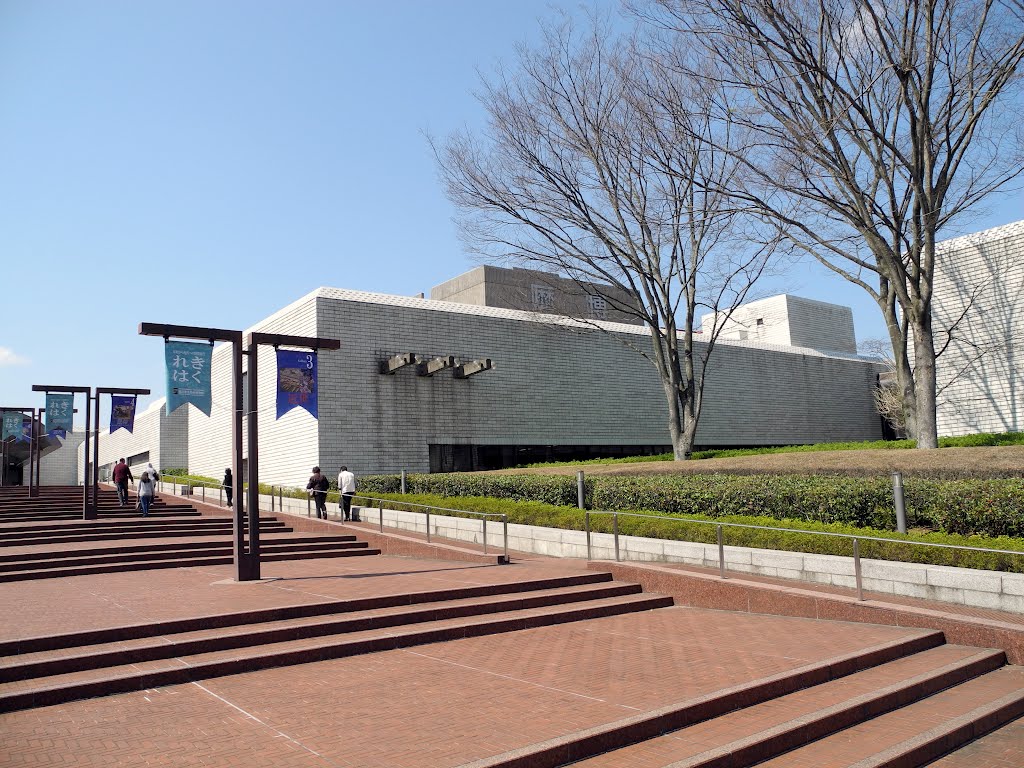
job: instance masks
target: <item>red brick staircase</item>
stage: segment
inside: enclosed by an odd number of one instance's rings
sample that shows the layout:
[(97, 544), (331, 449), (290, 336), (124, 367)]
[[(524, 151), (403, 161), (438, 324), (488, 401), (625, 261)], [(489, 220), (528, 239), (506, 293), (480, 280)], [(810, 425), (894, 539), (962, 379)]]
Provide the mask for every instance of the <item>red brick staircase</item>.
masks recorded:
[[(43, 488), (37, 500), (4, 488), (0, 494), (0, 582), (127, 571), (232, 564), (232, 518), (227, 515), (203, 515), (191, 504), (170, 504), (159, 498), (145, 519), (131, 507), (121, 508), (114, 490), (100, 490), (98, 520), (83, 520), (75, 504), (81, 504), (81, 489)], [(324, 532), (296, 534), (292, 528), (272, 516), (260, 516), (261, 560), (271, 561), (376, 555), (381, 552), (352, 535)]]
[(567, 577), (335, 601), (74, 633), (55, 637), (25, 638), (0, 644), (0, 712), (4, 712), (263, 669), (305, 663), (467, 637), (499, 633), (670, 606), (672, 598), (642, 594), (639, 585), (613, 582), (609, 574), (583, 573)]

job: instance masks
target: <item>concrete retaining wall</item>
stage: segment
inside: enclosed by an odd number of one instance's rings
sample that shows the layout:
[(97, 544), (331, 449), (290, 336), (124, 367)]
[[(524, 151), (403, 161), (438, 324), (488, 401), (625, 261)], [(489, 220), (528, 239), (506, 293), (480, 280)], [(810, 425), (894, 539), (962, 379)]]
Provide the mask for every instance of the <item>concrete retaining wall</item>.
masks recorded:
[[(918, 598), (1024, 614), (1024, 574), (867, 559), (862, 559), (862, 581), (864, 590), (897, 596)], [(856, 588), (853, 557), (799, 553), (725, 546), (727, 572), (759, 575), (850, 588)], [(719, 568), (717, 545), (624, 536), (619, 536), (620, 559), (625, 562), (679, 563), (714, 568)], [(558, 557), (587, 558), (585, 532), (512, 524), (508, 524), (509, 550)], [(479, 519), (457, 518), (431, 514), (431, 535), (482, 545), (482, 525)], [(425, 533), (425, 515), (384, 509), (385, 528)], [(592, 533), (591, 543), (593, 560), (614, 560), (616, 556), (612, 534)], [(504, 545), (501, 522), (488, 522), (488, 548), (498, 552)], [(363, 507), (360, 514), (366, 522), (379, 523), (378, 509)]]
[[(862, 587), (867, 591), (1024, 614), (1024, 574), (878, 560), (862, 559)], [(758, 575), (855, 589), (854, 560), (848, 557), (725, 546), (726, 569), (729, 573)], [(619, 559), (624, 562), (678, 563), (718, 569), (718, 545), (628, 536), (619, 536)], [(558, 557), (587, 559), (586, 532), (515, 524), (507, 525), (508, 550)], [(430, 514), (430, 535), (483, 547), (483, 520)], [(384, 529), (406, 531), (422, 535), (426, 534), (426, 514), (383, 509)], [(612, 534), (591, 533), (591, 560), (615, 561), (615, 546)], [(487, 544), (489, 552), (503, 552), (505, 531), (499, 519), (491, 517), (487, 524)], [(274, 509), (300, 515), (312, 509), (303, 498), (274, 498)], [(380, 519), (377, 507), (356, 507), (363, 521), (379, 525)], [(260, 507), (265, 513), (271, 510), (270, 495), (260, 495)], [(218, 492), (207, 488), (207, 502), (218, 504)], [(330, 519), (338, 518), (338, 504), (328, 503)], [(177, 495), (181, 489), (167, 483), (165, 489)]]

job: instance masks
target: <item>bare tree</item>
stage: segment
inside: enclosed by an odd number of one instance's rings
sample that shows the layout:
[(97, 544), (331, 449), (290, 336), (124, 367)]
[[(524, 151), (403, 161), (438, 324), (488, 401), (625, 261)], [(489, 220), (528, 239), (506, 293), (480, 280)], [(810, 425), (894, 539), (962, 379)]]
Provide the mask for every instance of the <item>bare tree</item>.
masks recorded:
[(909, 431), (923, 449), (936, 447), (936, 348), (932, 326), (932, 294), (937, 265), (936, 245), (941, 231), (1022, 171), (1020, 104), (1011, 98), (1020, 91), (1024, 38), (1024, 4), (1019, 0), (695, 0), (638, 0), (633, 8), (659, 29), (678, 33), (719, 67), (724, 97), (719, 106), (759, 135), (757, 151), (746, 151), (743, 199), (774, 220), (792, 243), (873, 296), (885, 319)]
[[(464, 132), (453, 136), (435, 151), (449, 197), (460, 210), (464, 239), (477, 253), (555, 272), (575, 280), (582, 290), (592, 291), (603, 283), (625, 292), (629, 300), (611, 289), (602, 296), (614, 310), (637, 318), (650, 331), (652, 344), (636, 347), (656, 368), (667, 398), (670, 434), (677, 461), (690, 455), (700, 414), (707, 364), (725, 320), (746, 297), (765, 267), (773, 246), (739, 231), (747, 223), (722, 192), (742, 165), (719, 145), (737, 151), (743, 140), (730, 121), (711, 118), (711, 99), (691, 80), (639, 48), (636, 40), (616, 40), (598, 23), (580, 37), (568, 25), (547, 29), (543, 44), (536, 50), (521, 48), (517, 71), (484, 82), (479, 99), (490, 117), (489, 130), (481, 139)], [(713, 327), (696, 332), (695, 320), (703, 309), (717, 314)]]

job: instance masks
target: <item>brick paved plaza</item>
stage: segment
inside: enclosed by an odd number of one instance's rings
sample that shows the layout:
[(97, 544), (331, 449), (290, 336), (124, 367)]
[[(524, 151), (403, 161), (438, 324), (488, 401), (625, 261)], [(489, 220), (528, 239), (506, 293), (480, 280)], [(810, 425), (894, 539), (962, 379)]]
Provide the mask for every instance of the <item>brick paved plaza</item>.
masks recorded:
[[(380, 555), (265, 562), (262, 583), (232, 583), (230, 565), (205, 565), (0, 582), (0, 642), (9, 652), (0, 662), (0, 697), (38, 686), (30, 679), (10, 680), (12, 665), (38, 661), (55, 662), (83, 653), (74, 647), (11, 651), (16, 640), (95, 630), (102, 652), (131, 654), (144, 645), (181, 642), (175, 637), (111, 639), (103, 630), (293, 607), (361, 599), (369, 607), (354, 616), (365, 622), (412, 609), (391, 596), (452, 593), (456, 597), (419, 625), (448, 635), (440, 643), (414, 637), (407, 626), (361, 624), (335, 643), (403, 637), (377, 651), (354, 650), (341, 657), (277, 666), (41, 706), (16, 705), (0, 716), (0, 766), (351, 766), (407, 768), (563, 765), (582, 757), (581, 766), (656, 768), (686, 765), (852, 766), (933, 764), (945, 768), (1020, 768), (1024, 763), (1024, 720), (1019, 718), (954, 753), (922, 762), (869, 762), (878, 750), (895, 749), (910, 737), (956, 722), (964, 708), (975, 710), (1016, 697), (1024, 687), (1024, 667), (1003, 666), (1003, 652), (947, 642), (931, 628), (833, 621), (679, 605), (578, 618), (550, 618), (563, 609), (555, 600), (536, 608), (516, 604), (510, 614), (549, 617), (472, 636), (474, 623), (455, 612), (472, 589), (501, 593), (520, 582), (594, 576), (602, 564), (519, 556), (511, 565)], [(912, 684), (938, 693), (868, 720), (797, 750), (747, 761), (741, 756), (766, 734), (871, 708), (885, 691)], [(240, 652), (220, 648), (196, 655), (174, 655), (94, 670), (65, 671), (49, 678), (54, 685), (144, 670), (184, 670)], [(633, 730), (648, 728), (635, 744), (608, 753), (576, 751), (575, 744)], [(973, 668), (954, 696), (938, 692), (950, 684), (941, 676)], [(216, 638), (220, 631), (199, 621), (185, 633), (192, 639)], [(651, 726), (651, 722), (679, 723), (690, 711), (703, 713), (687, 728)], [(323, 648), (319, 635), (292, 644)], [(605, 597), (608, 606), (640, 597)], [(331, 523), (329, 529), (360, 531)]]

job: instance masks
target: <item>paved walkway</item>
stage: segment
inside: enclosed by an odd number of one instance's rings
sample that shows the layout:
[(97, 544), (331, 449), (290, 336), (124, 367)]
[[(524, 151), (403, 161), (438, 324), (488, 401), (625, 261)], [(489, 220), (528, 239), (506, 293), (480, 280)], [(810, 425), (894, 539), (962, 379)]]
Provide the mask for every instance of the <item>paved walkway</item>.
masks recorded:
[[(915, 629), (678, 607), (262, 671), (0, 715), (0, 766), (362, 766), (368, 768), (446, 768), (626, 717), (917, 633)], [(326, 559), (264, 563), (263, 575), (277, 580), (233, 585), (229, 565), (106, 574), (0, 584), (0, 640), (284, 605), (546, 577), (584, 570), (585, 562), (527, 557), (508, 567), (382, 556), (352, 560)], [(973, 745), (973, 762), (962, 753), (938, 764), (945, 768), (1020, 768), (1024, 763), (1024, 723), (1019, 722)]]
[[(7, 765), (79, 765), (354, 766), (408, 768), (453, 766), (638, 713), (916, 633), (902, 628), (846, 624), (685, 608), (660, 610), (270, 670), (8, 714), (0, 717), (0, 763)], [(578, 564), (538, 561), (512, 566), (466, 566), (381, 557), (355, 564), (320, 561), (274, 564), (267, 568), (286, 578), (261, 585), (217, 585), (227, 569), (214, 567), (162, 572), (90, 576), (0, 587), (0, 604), (7, 606), (17, 587), (62, 609), (43, 615), (37, 610), (15, 632), (5, 625), (5, 635), (41, 633), (336, 597), (377, 594), (545, 575), (578, 568)], [(27, 599), (18, 595), (20, 610), (29, 611)]]

